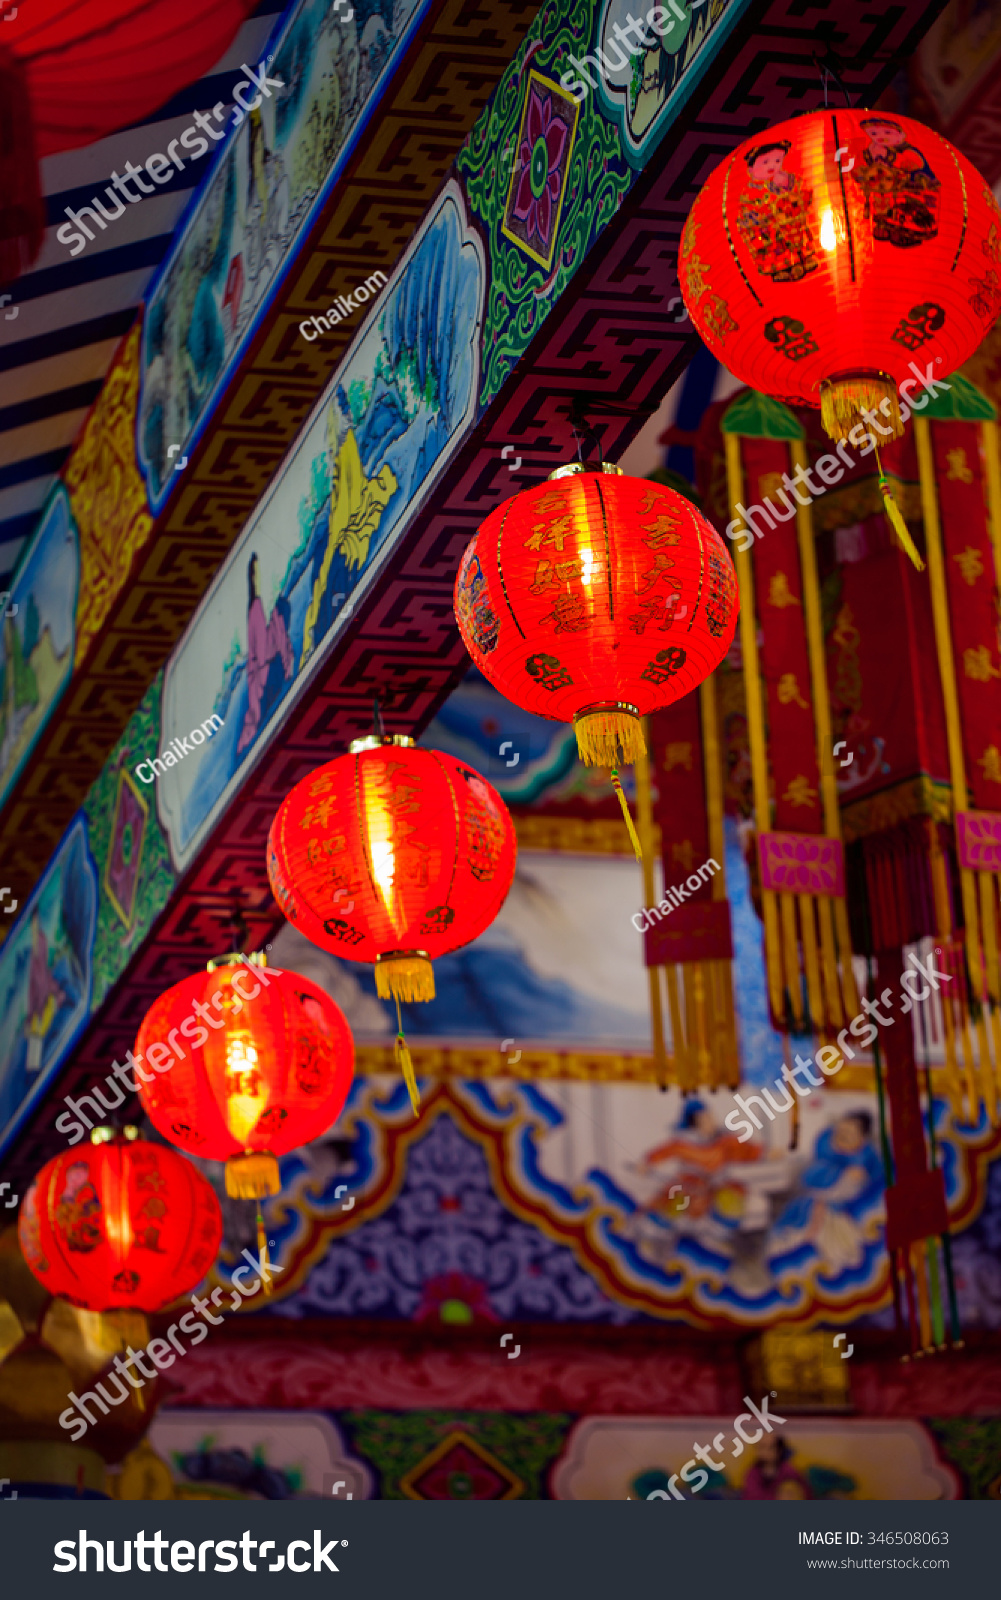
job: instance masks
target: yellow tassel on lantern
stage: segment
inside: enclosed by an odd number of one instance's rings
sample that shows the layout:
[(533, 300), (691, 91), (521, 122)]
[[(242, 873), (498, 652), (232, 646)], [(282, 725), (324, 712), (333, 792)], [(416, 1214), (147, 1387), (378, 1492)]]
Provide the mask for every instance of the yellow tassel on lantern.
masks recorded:
[[(643, 854), (641, 844), (629, 810), (627, 801), (623, 791), (620, 778), (617, 770), (613, 765), (610, 769), (611, 782), (619, 801), (628, 834), (637, 860), (643, 862)], [(647, 753), (643, 750), (643, 757)]]
[(915, 545), (900, 510), (895, 501), (886, 476), (880, 471), (879, 486), (884, 502), (884, 509), (891, 526), (896, 534), (900, 545), (918, 571), (925, 571), (925, 563)]
[(226, 1162), (225, 1171), (226, 1192), (231, 1198), (255, 1199), (279, 1193), (281, 1185), (279, 1167), (276, 1158), (269, 1152), (248, 1152), (240, 1156), (232, 1157)]
[(415, 1117), (419, 1115), (420, 1105), (420, 1096), (410, 1052), (402, 1031), (397, 1034), (395, 1042), (395, 1051), (396, 1063), (402, 1074), (408, 1090), (413, 1112)]
[(432, 1001), (435, 997), (435, 988), (432, 964), (427, 955), (419, 951), (393, 951), (377, 956), (375, 971), (377, 995), (382, 999), (391, 999), (408, 1003)]
[(849, 439), (850, 432), (858, 425), (866, 426), (865, 412), (879, 411), (891, 427), (894, 437), (902, 437), (903, 431), (896, 386), (888, 375), (872, 372), (843, 375), (821, 383), (821, 422), (829, 437), (836, 442)]
[(260, 1206), (258, 1203), (256, 1214), (256, 1220), (258, 1259), (260, 1264), (262, 1284), (265, 1296), (270, 1297), (272, 1289), (268, 1267), (269, 1262), (268, 1253), (268, 1243), (264, 1221)]
[(610, 703), (586, 707), (575, 715), (573, 721), (580, 758), (585, 765), (611, 768), (635, 762), (646, 750), (639, 713), (636, 707), (627, 703)]

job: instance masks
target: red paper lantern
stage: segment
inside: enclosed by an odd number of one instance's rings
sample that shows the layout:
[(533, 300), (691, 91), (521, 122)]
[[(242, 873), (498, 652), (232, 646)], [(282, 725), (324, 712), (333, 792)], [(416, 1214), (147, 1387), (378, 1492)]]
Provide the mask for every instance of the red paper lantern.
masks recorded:
[(377, 992), (383, 999), (432, 1000), (435, 992), (431, 959), (459, 948), (480, 934), (494, 920), (510, 888), (516, 862), (516, 843), (511, 818), (498, 794), (477, 772), (442, 752), (416, 748), (412, 739), (397, 735), (355, 740), (348, 754), (322, 766), (292, 789), (277, 812), (268, 839), (268, 870), (273, 892), (286, 917), (315, 944), (349, 960), (375, 962)]
[(343, 1108), (353, 1077), (354, 1042), (342, 1012), (324, 991), (301, 975), (264, 966), (264, 958), (232, 955), (215, 962), (165, 991), (149, 1009), (140, 1028), (134, 1051), (141, 1064), (145, 1060), (148, 1079), (139, 1085), (141, 1103), (155, 1126), (174, 1144), (201, 1157), (226, 1161), (227, 1193), (245, 1199), (279, 1192), (278, 1157), (320, 1136), (330, 1128)]
[(598, 472), (574, 463), (498, 507), (482, 524), (462, 557), (455, 589), (455, 611), (462, 637), (477, 668), (511, 701), (534, 714), (574, 724), (583, 761), (613, 768), (642, 754), (645, 748), (639, 719), (689, 693), (711, 674), (731, 646), (738, 606), (732, 562), (717, 532), (685, 497), (664, 485), (626, 476), (608, 463)]
[[(911, 409), (922, 409), (928, 398), (914, 373), (944, 379), (974, 352), (1001, 312), (1001, 212), (985, 181), (965, 157), (938, 134), (906, 117), (858, 110), (824, 110), (781, 124), (741, 145), (719, 165), (697, 196), (685, 225), (679, 257), (680, 283), (686, 306), (705, 343), (733, 374), (755, 388), (798, 404), (821, 405), (824, 428), (836, 440), (847, 438), (868, 411), (883, 406), (881, 424), (899, 434)], [(897, 395), (901, 384), (907, 409), (901, 417)]]
[(221, 1209), (211, 1186), (191, 1163), (171, 1149), (139, 1139), (134, 1128), (117, 1135), (107, 1128), (93, 1129), (91, 1145), (63, 1152), (45, 1164), (26, 1195), (18, 1221), (20, 1247), (31, 1272), (46, 1289), (80, 1307), (105, 1314), (129, 1337), (145, 1338), (137, 1319), (168, 1304), (200, 1283), (217, 1256), (222, 1236)]
[(53, 0), (0, 0), (0, 267), (0, 283), (11, 279), (39, 253), (45, 225), (45, 210), (37, 164), (45, 156), (91, 143), (115, 130), (143, 120), (220, 60), (257, 0), (220, 0), (208, 7), (200, 0), (86, 0), (86, 4)]

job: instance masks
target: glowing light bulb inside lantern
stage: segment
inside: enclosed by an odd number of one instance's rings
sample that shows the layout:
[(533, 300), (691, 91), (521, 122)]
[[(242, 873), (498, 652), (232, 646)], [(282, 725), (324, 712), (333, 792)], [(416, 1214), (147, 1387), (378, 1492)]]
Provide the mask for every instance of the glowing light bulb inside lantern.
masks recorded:
[(123, 1163), (116, 1172), (114, 1165), (109, 1162), (105, 1188), (105, 1231), (108, 1242), (119, 1261), (123, 1260), (130, 1252), (133, 1246), (133, 1233), (128, 1191), (127, 1170)]
[(374, 773), (375, 781), (366, 784), (364, 771), (362, 808), (363, 824), (367, 837), (371, 876), (396, 935), (400, 935), (402, 924), (399, 914), (397, 880), (397, 862), (394, 838), (395, 818), (388, 805), (384, 773), (381, 768)]
[(268, 1100), (268, 1087), (258, 1070), (258, 1056), (256, 1048), (246, 1033), (230, 1033), (226, 1040), (226, 1120), (233, 1137), (245, 1146)]
[(833, 210), (829, 207), (824, 209), (821, 215), (820, 244), (825, 250), (832, 251), (836, 248), (837, 242)]
[(581, 573), (582, 583), (586, 586), (590, 585), (595, 564), (594, 561), (593, 551), (589, 548), (585, 548), (580, 551), (581, 563)]

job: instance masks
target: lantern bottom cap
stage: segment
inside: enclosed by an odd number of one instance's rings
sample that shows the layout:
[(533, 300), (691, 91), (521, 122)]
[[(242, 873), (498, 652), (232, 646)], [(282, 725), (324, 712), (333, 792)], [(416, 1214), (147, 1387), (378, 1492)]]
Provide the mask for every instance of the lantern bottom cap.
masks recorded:
[(229, 1158), (225, 1167), (225, 1182), (227, 1195), (233, 1198), (250, 1199), (261, 1198), (279, 1193), (281, 1185), (279, 1167), (275, 1156), (269, 1152), (249, 1152)]
[(821, 420), (826, 433), (835, 443), (846, 440), (857, 426), (868, 427), (865, 412), (878, 411), (892, 431), (893, 437), (902, 437), (903, 423), (900, 415), (897, 386), (890, 375), (873, 369), (835, 374), (821, 382)]
[(430, 959), (424, 951), (387, 951), (376, 958), (375, 971), (377, 994), (381, 999), (393, 999), (404, 1002), (429, 1001), (435, 999), (435, 989), (433, 969)]
[(587, 706), (574, 715), (573, 722), (580, 758), (587, 766), (616, 767), (622, 764), (631, 764), (647, 753), (638, 708), (626, 702), (607, 702)]

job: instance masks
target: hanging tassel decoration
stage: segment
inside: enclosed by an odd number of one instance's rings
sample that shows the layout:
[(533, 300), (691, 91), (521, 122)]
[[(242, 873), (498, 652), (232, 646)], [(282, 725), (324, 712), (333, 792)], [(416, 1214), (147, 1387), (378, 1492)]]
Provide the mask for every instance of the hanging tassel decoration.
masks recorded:
[(925, 571), (925, 563), (916, 547), (898, 506), (894, 498), (887, 478), (880, 462), (878, 479), (880, 491), (883, 497), (885, 514), (898, 539), (900, 545), (918, 571)]
[(415, 1118), (420, 1114), (420, 1096), (410, 1052), (403, 1033), (399, 1002), (397, 998), (397, 1010), (398, 1030), (395, 1042), (395, 1057), (397, 1066), (404, 1078)]
[(272, 1292), (270, 1276), (267, 1270), (269, 1262), (268, 1253), (268, 1243), (264, 1221), (259, 1200), (256, 1209), (256, 1222), (258, 1257), (261, 1273), (263, 1289), (266, 1297), (270, 1297)]
[(637, 860), (643, 863), (643, 854), (641, 844), (628, 807), (617, 768), (613, 766), (610, 770), (611, 782), (618, 798), (629, 837)]

